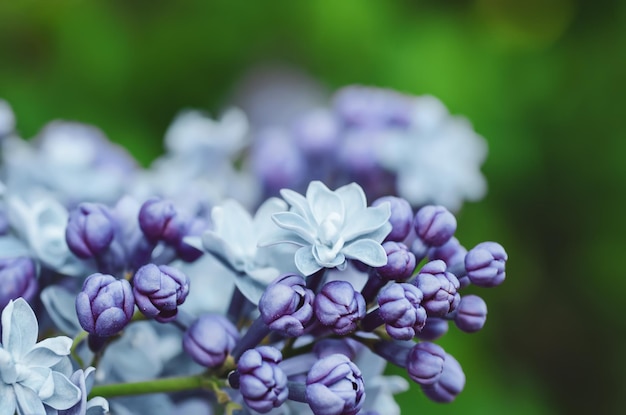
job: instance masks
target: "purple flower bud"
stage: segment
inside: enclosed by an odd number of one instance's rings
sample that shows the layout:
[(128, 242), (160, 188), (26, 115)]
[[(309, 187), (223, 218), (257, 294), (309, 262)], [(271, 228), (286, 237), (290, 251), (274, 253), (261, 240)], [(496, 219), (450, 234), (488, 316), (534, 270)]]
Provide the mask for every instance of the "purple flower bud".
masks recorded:
[(100, 254), (108, 248), (114, 237), (116, 224), (108, 208), (104, 205), (96, 203), (82, 203), (70, 212), (65, 234), (66, 240), (69, 248), (74, 254), (80, 258), (85, 259), (91, 258)]
[(275, 281), (267, 287), (258, 304), (259, 310), (264, 323), (268, 325), (270, 329), (289, 337), (296, 337), (302, 335), (306, 326), (313, 318), (313, 306), (314, 294), (311, 290), (306, 288), (306, 283), (303, 277), (296, 275), (286, 275)]
[(443, 260), (446, 264), (448, 268), (450, 268), (457, 264), (463, 264), (467, 252), (466, 248), (462, 246), (456, 237), (451, 237), (447, 242), (440, 246), (429, 249), (428, 254), (429, 260)]
[(389, 89), (352, 85), (343, 88), (336, 92), (333, 101), (333, 108), (346, 124), (353, 127), (367, 127), (380, 128), (390, 126), (407, 126), (410, 122), (412, 111), (412, 102), (408, 96)]
[(332, 281), (325, 284), (315, 298), (314, 303), (314, 310), (318, 319), (323, 325), (328, 327), (336, 334), (341, 335), (345, 335), (352, 332), (356, 329), (358, 322), (365, 316), (366, 308), (365, 301), (361, 293), (357, 292), (349, 282), (345, 281)]
[(332, 354), (321, 359), (312, 366), (307, 376), (305, 394), (307, 402), (315, 415), (354, 415), (359, 412), (365, 397), (364, 385), (361, 372), (358, 367), (343, 354)]
[(446, 243), (454, 234), (456, 230), (457, 224), (455, 216), (443, 206), (433, 205), (427, 205), (418, 210), (415, 216), (413, 224), (417, 236), (428, 245), (433, 246), (440, 246)]
[(423, 328), (426, 322), (426, 311), (420, 304), (423, 298), (423, 294), (415, 285), (406, 283), (393, 283), (382, 290), (378, 297), (379, 309), (380, 315), (385, 323), (387, 332), (392, 338), (399, 340), (410, 340)]
[(240, 373), (239, 384), (239, 388), (245, 402), (249, 407), (258, 412), (264, 413), (268, 412), (274, 408), (281, 406), (287, 399), (289, 391), (287, 387), (287, 376), (278, 365), (282, 360), (282, 353), (277, 349), (270, 346), (260, 346), (254, 349), (250, 349), (243, 353), (238, 362), (238, 372)]
[(84, 330), (99, 337), (106, 337), (114, 335), (123, 329), (130, 321), (133, 315), (135, 303), (130, 283), (124, 279), (119, 279), (107, 274), (96, 273), (88, 276), (83, 285), (82, 290), (76, 297), (76, 310), (79, 322)]
[(407, 246), (400, 242), (386, 241), (382, 245), (387, 255), (387, 264), (381, 267), (376, 268), (377, 274), (385, 281), (393, 280), (398, 281), (404, 281), (411, 277), (416, 265), (416, 259), (414, 254), (409, 250)]
[(426, 309), (428, 316), (438, 317), (442, 317), (451, 312), (456, 308), (460, 300), (460, 296), (457, 292), (460, 286), (458, 279), (452, 274), (446, 271), (446, 266), (444, 262), (439, 260), (429, 262), (424, 265), (418, 274), (414, 282), (417, 287), (423, 293), (424, 297), (421, 304)]
[(442, 318), (428, 317), (425, 325), (420, 332), (415, 335), (421, 340), (429, 341), (433, 341), (441, 337), (447, 333), (449, 329), (449, 325), (448, 320)]
[(377, 206), (382, 203), (389, 202), (391, 207), (391, 215), (388, 221), (392, 224), (392, 229), (385, 239), (387, 241), (394, 241), (399, 242), (404, 240), (410, 232), (413, 221), (413, 211), (409, 202), (405, 199), (394, 196), (384, 196), (372, 202), (372, 206)]
[(452, 356), (446, 352), (443, 370), (440, 377), (435, 383), (428, 385), (423, 385), (421, 388), (427, 397), (436, 402), (443, 403), (448, 403), (453, 401), (456, 397), (464, 388), (466, 378), (458, 361)]
[(140, 227), (145, 236), (153, 242), (161, 240), (167, 243), (175, 246), (179, 244), (185, 233), (187, 225), (186, 222), (178, 212), (172, 201), (155, 198), (145, 201), (140, 209), (138, 218)]
[(145, 315), (163, 323), (174, 320), (177, 314), (178, 308), (185, 300), (189, 291), (189, 280), (187, 276), (179, 270), (173, 267), (166, 265), (147, 264), (138, 269), (135, 274), (133, 280), (133, 292), (137, 306), (141, 312)]
[(486, 321), (487, 313), (487, 306), (485, 302), (481, 297), (474, 295), (464, 295), (461, 299), (455, 313), (454, 320), (455, 323), (460, 330), (470, 333), (478, 331), (483, 327)]
[(22, 297), (27, 301), (32, 300), (38, 289), (38, 285), (36, 277), (36, 268), (33, 260), (27, 257), (16, 257), (14, 258), (4, 258), (0, 259), (0, 296), (0, 311), (12, 300)]
[(228, 319), (221, 315), (215, 314), (203, 314), (193, 323), (185, 333), (183, 339), (183, 348), (191, 357), (195, 362), (206, 367), (212, 368), (222, 365), (239, 340), (239, 333), (237, 329)]
[(467, 271), (467, 275), (473, 284), (484, 287), (492, 287), (501, 284), (505, 278), (505, 264), (508, 258), (507, 254), (502, 246), (495, 242), (481, 242), (469, 251), (465, 258), (465, 267)]
[(406, 366), (409, 377), (420, 385), (431, 385), (437, 382), (443, 371), (446, 354), (443, 348), (435, 343), (427, 342), (419, 342), (410, 351), (407, 357)]

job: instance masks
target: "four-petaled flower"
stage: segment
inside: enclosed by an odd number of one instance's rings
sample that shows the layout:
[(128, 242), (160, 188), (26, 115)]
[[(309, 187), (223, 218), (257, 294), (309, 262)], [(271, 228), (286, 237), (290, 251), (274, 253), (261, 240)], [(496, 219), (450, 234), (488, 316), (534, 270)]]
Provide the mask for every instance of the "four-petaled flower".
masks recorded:
[(388, 220), (391, 214), (389, 203), (383, 203), (374, 207), (368, 207), (364, 191), (357, 183), (351, 183), (332, 191), (319, 181), (314, 181), (309, 184), (305, 197), (289, 189), (281, 189), (281, 195), (290, 206), (290, 211), (274, 213), (271, 218), (280, 228), (259, 243), (266, 245), (284, 242), (292, 243), (300, 246), (295, 255), (295, 263), (299, 271), (306, 276), (310, 275), (323, 268), (345, 268), (346, 259), (354, 259), (374, 267), (386, 265), (387, 256), (381, 244), (392, 228)]

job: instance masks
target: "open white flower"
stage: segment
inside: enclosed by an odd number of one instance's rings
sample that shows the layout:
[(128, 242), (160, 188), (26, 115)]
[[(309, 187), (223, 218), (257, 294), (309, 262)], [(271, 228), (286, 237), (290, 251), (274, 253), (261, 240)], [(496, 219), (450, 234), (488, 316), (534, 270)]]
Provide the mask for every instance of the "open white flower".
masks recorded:
[(64, 336), (49, 338), (37, 343), (38, 323), (33, 311), (24, 299), (20, 298), (9, 303), (2, 312), (2, 343), (0, 347), (0, 415), (13, 415), (16, 411), (20, 415), (45, 414), (49, 409), (64, 410), (73, 407), (81, 398), (81, 390), (71, 382), (65, 374), (54, 369), (67, 366), (72, 340)]
[(285, 189), (281, 190), (281, 195), (291, 207), (290, 211), (276, 213), (271, 217), (278, 227), (267, 237), (260, 242), (264, 245), (286, 242), (301, 246), (295, 254), (295, 263), (299, 271), (307, 277), (322, 268), (344, 268), (347, 258), (357, 260), (374, 267), (386, 265), (387, 257), (381, 243), (391, 230), (391, 225), (388, 221), (390, 214), (390, 203), (384, 203), (374, 207), (368, 207), (364, 191), (357, 183), (351, 183), (332, 191), (319, 181), (314, 181), (309, 184), (305, 197), (293, 191)]

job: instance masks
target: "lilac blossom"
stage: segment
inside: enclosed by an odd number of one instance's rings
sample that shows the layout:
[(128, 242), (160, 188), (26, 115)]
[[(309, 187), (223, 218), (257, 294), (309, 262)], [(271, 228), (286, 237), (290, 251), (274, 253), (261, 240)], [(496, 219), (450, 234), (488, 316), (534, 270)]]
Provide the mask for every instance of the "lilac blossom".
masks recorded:
[(33, 299), (38, 290), (37, 275), (36, 266), (32, 259), (25, 257), (16, 257), (12, 258), (0, 258), (0, 285), (2, 289), (0, 296), (0, 311), (11, 301), (21, 297), (28, 301)]
[(264, 322), (270, 329), (291, 337), (296, 337), (303, 334), (306, 326), (314, 319), (313, 307), (314, 295), (312, 291), (306, 287), (304, 278), (298, 275), (289, 274), (281, 277), (268, 286), (260, 300), (258, 305), (260, 314)]
[(184, 302), (189, 292), (189, 281), (187, 276), (176, 268), (166, 265), (147, 264), (138, 269), (133, 278), (133, 293), (138, 309), (145, 315), (163, 323), (175, 320), (178, 310), (178, 306)]
[(378, 267), (386, 264), (387, 257), (381, 243), (391, 230), (388, 220), (390, 216), (390, 208), (388, 202), (375, 207), (367, 207), (366, 198), (362, 188), (355, 183), (349, 184), (332, 191), (319, 181), (314, 181), (309, 184), (305, 197), (291, 190), (283, 189), (280, 193), (290, 206), (290, 211), (275, 213), (272, 217), (277, 226), (275, 233), (260, 241), (265, 245), (284, 242), (300, 246), (295, 255), (295, 264), (303, 275), (308, 276), (323, 268), (345, 267), (346, 259), (355, 259), (368, 265)]
[(502, 283), (505, 278), (505, 264), (508, 258), (507, 254), (502, 246), (495, 242), (484, 242), (477, 245), (469, 251), (465, 258), (465, 267), (467, 271), (467, 275), (472, 283), (479, 286), (490, 287), (496, 286)]
[(345, 335), (356, 330), (358, 322), (365, 316), (366, 309), (363, 297), (359, 292), (355, 291), (351, 284), (345, 281), (332, 281), (325, 284), (319, 293), (315, 296), (314, 305), (315, 314), (320, 322), (325, 326), (329, 327), (333, 332), (339, 335)]
[(422, 305), (426, 310), (429, 316), (437, 317), (441, 317), (452, 311), (457, 307), (460, 300), (460, 296), (457, 291), (460, 285), (458, 279), (452, 274), (446, 271), (446, 266), (444, 262), (439, 260), (429, 262), (423, 266), (415, 278), (414, 283), (424, 295)]
[(236, 327), (222, 315), (214, 314), (203, 314), (193, 323), (185, 333), (183, 340), (183, 347), (186, 353), (190, 355), (194, 361), (202, 365), (210, 368), (219, 366), (225, 361), (229, 354), (234, 348), (240, 337)]
[(273, 408), (279, 407), (286, 401), (288, 393), (287, 382), (287, 376), (278, 365), (282, 360), (282, 355), (278, 349), (270, 346), (260, 346), (256, 348), (248, 350), (244, 352), (238, 362), (239, 382), (239, 388), (243, 396), (246, 405), (258, 412), (267, 413)]

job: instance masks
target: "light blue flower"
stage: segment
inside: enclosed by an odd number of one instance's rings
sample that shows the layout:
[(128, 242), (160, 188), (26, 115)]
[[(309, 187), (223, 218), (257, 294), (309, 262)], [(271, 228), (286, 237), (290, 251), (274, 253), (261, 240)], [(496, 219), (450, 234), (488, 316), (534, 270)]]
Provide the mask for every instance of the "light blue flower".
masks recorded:
[(275, 213), (272, 217), (278, 228), (260, 243), (266, 245), (286, 242), (301, 246), (295, 253), (295, 263), (299, 271), (307, 277), (322, 268), (345, 268), (347, 258), (358, 260), (370, 266), (377, 267), (385, 265), (388, 259), (381, 243), (391, 230), (391, 225), (388, 221), (390, 214), (390, 203), (383, 203), (375, 207), (368, 207), (364, 191), (358, 184), (352, 183), (331, 191), (321, 181), (314, 181), (309, 184), (305, 197), (291, 190), (283, 189), (281, 194), (290, 207), (290, 211)]
[(20, 415), (55, 413), (73, 406), (81, 399), (81, 390), (70, 381), (65, 374), (55, 369), (67, 366), (72, 340), (64, 336), (48, 338), (37, 343), (38, 323), (34, 313), (26, 301), (20, 298), (9, 303), (2, 312), (2, 343), (0, 347), (0, 415), (13, 415), (16, 411)]
[(71, 375), (70, 380), (81, 390), (81, 399), (72, 407), (66, 410), (59, 411), (59, 415), (103, 415), (109, 412), (109, 408), (108, 401), (101, 397), (94, 397), (87, 401), (87, 397), (93, 386), (95, 369), (94, 367), (88, 367), (86, 370), (78, 369)]
[(278, 247), (258, 247), (258, 240), (269, 233), (274, 226), (270, 217), (278, 212), (286, 211), (287, 205), (281, 200), (277, 198), (270, 198), (260, 206), (253, 218), (247, 210), (233, 199), (226, 200), (222, 205), (213, 208), (212, 215), (213, 229), (207, 231), (202, 235), (201, 242), (196, 238), (184, 238), (186, 242), (200, 249), (211, 253), (231, 270), (235, 279), (235, 283), (241, 292), (253, 303), (257, 304), (267, 285), (282, 273), (296, 270), (293, 264), (293, 250), (285, 250)]

